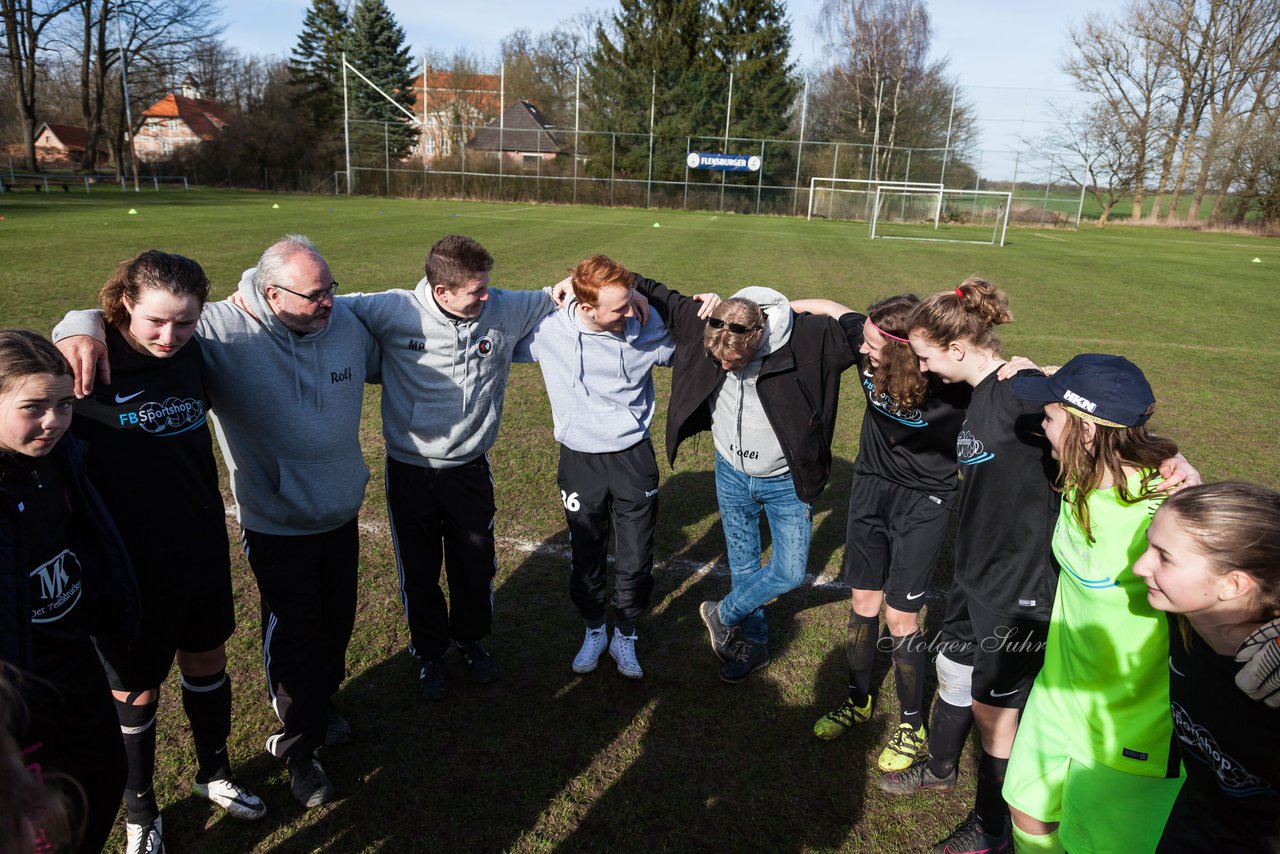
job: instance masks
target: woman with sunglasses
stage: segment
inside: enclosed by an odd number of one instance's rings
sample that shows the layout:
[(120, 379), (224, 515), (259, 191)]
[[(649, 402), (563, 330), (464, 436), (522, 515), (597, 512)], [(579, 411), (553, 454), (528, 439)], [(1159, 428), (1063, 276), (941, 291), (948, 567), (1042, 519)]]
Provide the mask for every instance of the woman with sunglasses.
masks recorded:
[[(731, 591), (723, 600), (703, 602), (699, 609), (710, 635), (712, 648), (721, 660), (720, 678), (735, 684), (770, 661), (764, 604), (798, 586), (805, 576), (812, 529), (811, 510), (828, 479), (841, 373), (855, 362), (841, 325), (831, 318), (793, 313), (785, 296), (770, 288), (748, 287), (716, 306), (705, 321), (697, 315), (701, 302), (637, 274), (636, 288), (662, 317), (676, 343), (666, 430), (669, 462), (673, 465), (681, 441), (709, 429), (715, 446), (717, 498), (731, 571)], [(761, 567), (760, 514), (767, 518), (774, 545), (769, 563)]]

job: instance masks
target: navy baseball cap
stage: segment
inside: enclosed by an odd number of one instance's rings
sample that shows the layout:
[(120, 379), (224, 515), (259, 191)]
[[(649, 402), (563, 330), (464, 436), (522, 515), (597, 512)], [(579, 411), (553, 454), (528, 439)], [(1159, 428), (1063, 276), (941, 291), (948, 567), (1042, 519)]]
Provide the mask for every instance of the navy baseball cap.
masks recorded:
[(1013, 393), (1022, 400), (1060, 403), (1077, 415), (1101, 425), (1115, 427), (1131, 427), (1145, 424), (1154, 410), (1155, 400), (1153, 392), (1141, 370), (1129, 360), (1120, 356), (1100, 354), (1082, 354), (1071, 359), (1051, 376), (1016, 377), (1011, 380)]

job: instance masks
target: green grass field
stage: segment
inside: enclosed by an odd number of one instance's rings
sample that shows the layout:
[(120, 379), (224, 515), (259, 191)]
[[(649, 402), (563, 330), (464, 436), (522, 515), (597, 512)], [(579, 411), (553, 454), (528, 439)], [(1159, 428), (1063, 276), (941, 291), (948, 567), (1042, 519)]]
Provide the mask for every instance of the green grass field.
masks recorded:
[[(378, 389), (367, 392), (363, 446), (373, 475), (364, 509), (359, 611), (340, 705), (357, 729), (357, 741), (323, 756), (343, 799), (307, 813), (290, 800), (284, 768), (261, 750), (274, 725), (261, 680), (256, 592), (242, 557), (235, 561), (239, 627), (229, 646), (237, 694), (231, 753), (243, 782), (266, 799), (270, 812), (259, 824), (239, 824), (189, 795), (195, 765), (174, 677), (163, 696), (158, 786), (168, 844), (176, 851), (678, 851), (724, 849), (772, 851), (909, 851), (927, 847), (963, 817), (972, 796), (971, 772), (956, 791), (891, 801), (874, 786), (874, 759), (895, 718), (891, 683), (873, 722), (835, 742), (819, 742), (809, 727), (843, 697), (847, 589), (835, 585), (843, 549), (844, 513), (862, 406), (854, 382), (845, 383), (832, 482), (816, 508), (811, 573), (819, 580), (770, 605), (773, 663), (739, 687), (720, 683), (696, 605), (728, 590), (711, 478), (710, 437), (687, 443), (673, 472), (665, 464), (654, 611), (640, 629), (641, 683), (622, 679), (607, 662), (586, 678), (569, 671), (582, 629), (567, 593), (567, 540), (557, 488), (550, 414), (536, 367), (514, 367), (503, 428), (491, 457), (498, 496), (499, 569), (492, 648), (502, 674), (496, 686), (475, 686), (455, 663), (446, 703), (420, 702), (399, 601), (382, 494)], [(0, 324), (47, 331), (68, 308), (89, 306), (114, 262), (151, 247), (187, 254), (204, 264), (221, 299), (264, 247), (285, 232), (308, 233), (328, 258), (343, 292), (413, 286), (427, 247), (442, 234), (459, 231), (481, 240), (497, 258), (493, 285), (518, 289), (551, 283), (586, 253), (602, 252), (688, 293), (769, 284), (794, 297), (824, 296), (861, 309), (876, 297), (909, 290), (925, 296), (981, 272), (1008, 290), (1017, 320), (1003, 335), (1008, 351), (1055, 364), (1086, 350), (1126, 354), (1146, 370), (1160, 402), (1152, 427), (1174, 438), (1209, 480), (1239, 477), (1280, 488), (1280, 451), (1272, 438), (1280, 413), (1273, 379), (1280, 371), (1280, 243), (1229, 235), (1112, 227), (1102, 232), (1010, 230), (1006, 248), (866, 239), (866, 224), (657, 211), (166, 191), (157, 194), (0, 195)], [(662, 447), (667, 375), (662, 374), (654, 440)], [(167, 489), (161, 473), (147, 473), (142, 484)], [(945, 590), (946, 556), (934, 593)]]

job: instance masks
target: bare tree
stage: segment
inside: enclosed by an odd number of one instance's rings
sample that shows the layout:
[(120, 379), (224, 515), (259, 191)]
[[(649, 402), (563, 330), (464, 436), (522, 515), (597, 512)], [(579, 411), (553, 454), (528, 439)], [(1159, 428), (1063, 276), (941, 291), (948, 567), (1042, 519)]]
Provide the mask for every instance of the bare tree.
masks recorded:
[(1126, 196), (1133, 192), (1137, 183), (1138, 151), (1129, 127), (1117, 117), (1110, 104), (1100, 97), (1078, 114), (1061, 110), (1058, 114), (1060, 127), (1037, 145), (1040, 155), (1053, 164), (1062, 177), (1082, 186), (1097, 202), (1102, 210), (1096, 227), (1104, 228), (1114, 207)]
[[(1245, 116), (1252, 116), (1261, 105), (1260, 97), (1276, 71), (1277, 46), (1280, 42), (1280, 3), (1275, 0), (1236, 0), (1225, 11), (1219, 67), (1215, 71), (1209, 107), (1210, 129), (1199, 155), (1200, 162), (1192, 199), (1186, 219), (1197, 221), (1211, 174), (1215, 172), (1224, 190), (1235, 178), (1233, 169), (1224, 167), (1221, 149), (1231, 135), (1238, 133), (1248, 120), (1242, 120), (1240, 102), (1247, 99), (1251, 86), (1261, 84)], [(1227, 161), (1237, 159), (1229, 153)]]
[(1158, 127), (1161, 108), (1172, 77), (1169, 54), (1165, 47), (1149, 37), (1154, 15), (1151, 0), (1132, 0), (1114, 20), (1094, 14), (1070, 30), (1071, 50), (1063, 64), (1063, 70), (1074, 79), (1082, 90), (1093, 94), (1110, 115), (1110, 121), (1119, 125), (1129, 137), (1134, 159), (1133, 220), (1140, 220), (1145, 196), (1145, 182), (1150, 166), (1153, 132)]
[[(899, 173), (903, 165), (894, 163), (896, 149), (903, 146), (934, 147), (943, 146), (950, 113), (953, 84), (947, 78), (945, 61), (928, 61), (931, 31), (924, 0), (825, 0), (821, 13), (834, 63), (816, 77), (809, 101), (811, 124), (819, 135), (871, 143), (877, 155), (863, 171), (868, 177), (886, 179)], [(965, 104), (957, 104), (953, 141), (972, 139), (972, 122)]]
[(579, 69), (584, 69), (595, 47), (595, 32), (600, 24), (599, 15), (583, 12), (556, 25), (552, 30), (535, 36), (527, 29), (516, 30), (502, 40), (501, 52), (505, 70), (507, 93), (511, 98), (523, 98), (534, 104), (556, 125), (564, 127), (573, 125), (573, 108)]
[(38, 69), (43, 49), (42, 45), (48, 29), (61, 15), (74, 5), (75, 0), (0, 0), (0, 21), (3, 25), (7, 60), (13, 87), (27, 170), (35, 171), (39, 168), (34, 145), (37, 122), (37, 93)]

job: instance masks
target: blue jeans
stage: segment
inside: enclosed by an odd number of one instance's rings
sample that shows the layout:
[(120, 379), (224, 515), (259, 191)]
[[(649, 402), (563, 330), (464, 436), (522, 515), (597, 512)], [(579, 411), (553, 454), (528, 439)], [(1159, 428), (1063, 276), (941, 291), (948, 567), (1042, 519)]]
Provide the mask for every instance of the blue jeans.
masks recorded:
[[(797, 587), (804, 580), (812, 534), (811, 505), (798, 498), (790, 473), (768, 478), (753, 477), (735, 469), (722, 455), (716, 454), (716, 479), (717, 497), (731, 573), (731, 592), (719, 603), (720, 619), (727, 626), (738, 626), (745, 639), (760, 644), (767, 644), (768, 632), (763, 606), (773, 599)], [(772, 539), (772, 555), (768, 564), (761, 566), (760, 516), (762, 511), (766, 514)]]

